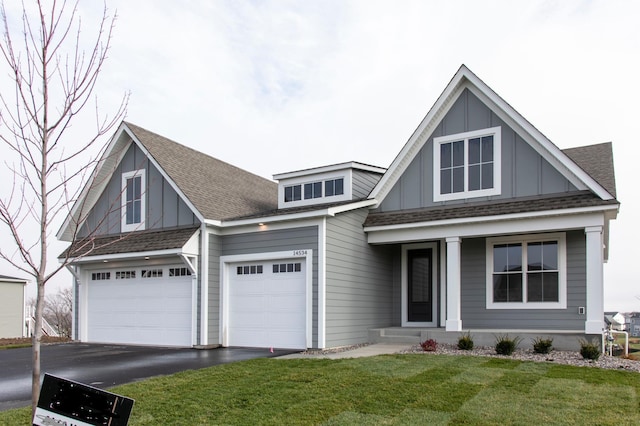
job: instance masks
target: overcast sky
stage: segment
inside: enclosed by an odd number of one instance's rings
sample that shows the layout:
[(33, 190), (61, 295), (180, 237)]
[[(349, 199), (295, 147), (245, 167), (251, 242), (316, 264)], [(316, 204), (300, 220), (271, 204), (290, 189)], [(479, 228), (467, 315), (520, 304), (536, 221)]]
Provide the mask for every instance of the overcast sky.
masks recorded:
[[(637, 168), (639, 107), (640, 91), (637, 77), (640, 66), (640, 2), (634, 1), (326, 1), (239, 1), (111, 0), (107, 7), (118, 16), (109, 59), (103, 72), (98, 94), (103, 111), (114, 110), (124, 91), (132, 92), (126, 120), (267, 178), (278, 173), (353, 160), (387, 168), (463, 62), (469, 68), (560, 148), (613, 141), (618, 197), (622, 204), (618, 219), (611, 224), (610, 261), (605, 267), (605, 310), (640, 310), (640, 289), (632, 265), (637, 261), (634, 254), (640, 235), (637, 223), (639, 203), (633, 169)], [(99, 1), (81, 1), (81, 13), (88, 18), (100, 12)], [(62, 285), (72, 280), (65, 271), (53, 284)], [(0, 273), (25, 276), (9, 268)]]

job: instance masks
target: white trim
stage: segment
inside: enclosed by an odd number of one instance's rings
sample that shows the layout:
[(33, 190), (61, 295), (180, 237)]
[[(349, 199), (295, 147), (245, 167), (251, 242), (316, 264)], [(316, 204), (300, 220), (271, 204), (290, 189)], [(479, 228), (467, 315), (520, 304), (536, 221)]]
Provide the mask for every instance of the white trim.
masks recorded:
[[(326, 173), (310, 175), (306, 175), (296, 178), (281, 180), (278, 186), (278, 208), (283, 209), (306, 206), (319, 205), (329, 203), (347, 201), (352, 199), (353, 177), (352, 169), (346, 169), (337, 171), (330, 173)], [(343, 179), (343, 193), (338, 195), (328, 196), (325, 195), (325, 182), (331, 180), (337, 179)], [(320, 183), (322, 196), (314, 198), (305, 199), (304, 194), (305, 193), (304, 186), (307, 184), (313, 184)], [(284, 202), (285, 188), (292, 186), (300, 186), (301, 196), (300, 200)]]
[(200, 344), (204, 346), (209, 344), (208, 334), (209, 304), (208, 297), (209, 291), (208, 287), (209, 271), (209, 235), (206, 224), (202, 224), (200, 232), (201, 250), (201, 255), (200, 270), (201, 268), (200, 281), (201, 286), (200, 293), (200, 304), (199, 308), (201, 317), (200, 326)]
[(527, 212), (501, 215), (483, 216), (476, 216), (469, 218), (460, 218), (409, 223), (396, 225), (386, 225), (365, 227), (364, 231), (369, 233), (408, 229), (451, 226), (456, 225), (475, 224), (489, 222), (500, 222), (514, 220), (531, 219), (549, 217), (585, 214), (612, 211), (618, 212), (619, 205), (611, 205), (609, 206), (603, 206), (579, 208), (552, 210), (548, 210), (536, 212)]
[(439, 243), (440, 263), (440, 281), (439, 285), (440, 297), (440, 313), (439, 324), (440, 326), (446, 324), (447, 306), (447, 290), (446, 292), (447, 275), (446, 268), (447, 270), (446, 257), (446, 241), (441, 239)]
[(519, 220), (510, 220), (506, 215), (502, 221), (497, 220), (436, 226), (432, 226), (428, 223), (410, 224), (414, 226), (395, 229), (380, 230), (364, 229), (368, 234), (368, 243), (373, 244), (403, 243), (407, 242), (429, 240), (452, 237), (494, 236), (512, 234), (522, 234), (538, 232), (558, 231), (574, 229), (579, 229), (590, 226), (604, 226), (604, 215), (596, 213), (561, 216), (535, 217), (531, 219), (523, 218)]
[(468, 89), (490, 108), (501, 119), (548, 161), (554, 166), (579, 189), (590, 189), (605, 201), (615, 198), (557, 147), (464, 65), (462, 65), (440, 95), (432, 107), (413, 133), (385, 174), (372, 191), (370, 197), (382, 202), (402, 175), (433, 132), (436, 126), (447, 113), (464, 90)]
[[(497, 195), (501, 194), (501, 127), (496, 127), (437, 137), (433, 139), (433, 201), (435, 202)], [(469, 178), (468, 174), (469, 166), (469, 140), (476, 137), (493, 136), (493, 188), (474, 190), (469, 190)], [(441, 155), (440, 145), (460, 140), (461, 139), (464, 143), (464, 191), (460, 192), (445, 194), (440, 194), (441, 182)]]
[[(401, 254), (401, 322), (402, 327), (436, 327), (438, 315), (438, 298), (439, 292), (438, 271), (439, 259), (438, 252), (438, 246), (437, 242), (427, 242), (429, 243), (409, 244), (402, 245)], [(424, 248), (432, 249), (432, 322), (416, 322), (408, 320), (408, 252), (413, 250), (426, 249)]]
[(120, 260), (133, 260), (148, 257), (182, 256), (183, 252), (183, 248), (177, 248), (175, 249), (170, 249), (154, 251), (124, 253), (90, 256), (83, 257), (72, 262), (74, 264), (83, 264), (97, 262), (104, 262), (107, 266), (109, 262)]
[(447, 273), (447, 279), (446, 283), (447, 289), (447, 314), (445, 326), (446, 331), (462, 331), (461, 308), (461, 239), (456, 236), (446, 238), (447, 251), (446, 253), (447, 265), (446, 269)]
[[(146, 208), (146, 199), (147, 195), (146, 184), (146, 169), (140, 169), (122, 173), (121, 178), (121, 191), (120, 195), (121, 205), (121, 232), (127, 232), (141, 230), (145, 230)], [(141, 178), (140, 199), (140, 222), (136, 222), (129, 224), (126, 223), (127, 207), (127, 181), (134, 178), (139, 177)]]
[[(486, 275), (485, 279), (486, 301), (486, 309), (491, 310), (503, 310), (507, 309), (514, 310), (547, 309), (566, 309), (567, 305), (567, 274), (566, 233), (561, 232), (557, 233), (552, 233), (508, 236), (491, 238), (486, 238)], [(527, 296), (527, 272), (526, 268), (527, 262), (527, 243), (536, 242), (544, 242), (547, 241), (557, 241), (558, 245), (558, 302), (529, 302), (526, 300)], [(522, 243), (522, 271), (520, 271), (523, 278), (522, 283), (522, 302), (493, 302), (493, 247), (497, 244), (508, 243), (510, 242), (517, 242)]]
[(345, 163), (323, 166), (295, 171), (282, 173), (273, 175), (273, 180), (281, 180), (304, 176), (309, 176), (318, 174), (350, 169), (359, 170), (383, 174), (387, 169), (358, 162), (345, 162)]
[(324, 349), (326, 346), (326, 232), (326, 218), (322, 218), (321, 222), (318, 226), (318, 310), (318, 317), (317, 344), (319, 349)]
[(312, 346), (312, 322), (313, 288), (312, 272), (313, 266), (313, 249), (297, 249), (299, 250), (282, 251), (220, 256), (220, 289), (221, 293), (220, 326), (220, 335), (222, 338), (222, 346), (228, 346), (229, 338), (228, 332), (229, 316), (229, 289), (231, 273), (231, 264), (241, 262), (248, 262), (263, 261), (281, 259), (304, 258), (306, 263), (305, 267), (306, 275), (306, 344), (308, 348)]
[(586, 241), (586, 295), (587, 299), (585, 329), (585, 334), (601, 334), (604, 327), (604, 311), (603, 266), (603, 226), (585, 227)]

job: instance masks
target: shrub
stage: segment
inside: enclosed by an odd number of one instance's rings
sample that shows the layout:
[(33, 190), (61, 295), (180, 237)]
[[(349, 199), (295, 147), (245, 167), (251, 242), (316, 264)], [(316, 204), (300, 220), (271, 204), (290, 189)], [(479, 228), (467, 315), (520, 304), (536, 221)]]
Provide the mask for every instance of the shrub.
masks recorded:
[(474, 343), (472, 338), (469, 332), (467, 332), (467, 333), (459, 338), (458, 341), (457, 347), (461, 350), (472, 350), (474, 346)]
[(511, 338), (507, 335), (496, 336), (496, 342), (495, 349), (497, 354), (502, 355), (511, 355), (515, 350), (521, 340), (519, 337)]
[(533, 349), (535, 353), (542, 354), (546, 354), (550, 353), (553, 348), (552, 346), (553, 340), (552, 338), (545, 339), (540, 337), (536, 337), (538, 338), (533, 339)]
[(428, 352), (432, 352), (436, 351), (437, 347), (437, 341), (433, 339), (429, 339), (419, 344), (423, 350)]
[(595, 361), (599, 359), (601, 353), (600, 348), (598, 342), (594, 340), (590, 343), (585, 340), (580, 341), (581, 346), (580, 353), (584, 359), (594, 360)]

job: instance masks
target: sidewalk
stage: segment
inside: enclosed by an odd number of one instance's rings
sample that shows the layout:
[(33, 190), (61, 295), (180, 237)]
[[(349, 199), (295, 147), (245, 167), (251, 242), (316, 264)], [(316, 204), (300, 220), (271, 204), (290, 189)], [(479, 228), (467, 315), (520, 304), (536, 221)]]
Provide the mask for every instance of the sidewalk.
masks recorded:
[(282, 356), (277, 359), (332, 359), (355, 358), (398, 353), (404, 350), (407, 350), (415, 345), (408, 344), (376, 343), (373, 344), (357, 348), (331, 353), (332, 352), (324, 353), (320, 352), (316, 354), (310, 353), (296, 353)]

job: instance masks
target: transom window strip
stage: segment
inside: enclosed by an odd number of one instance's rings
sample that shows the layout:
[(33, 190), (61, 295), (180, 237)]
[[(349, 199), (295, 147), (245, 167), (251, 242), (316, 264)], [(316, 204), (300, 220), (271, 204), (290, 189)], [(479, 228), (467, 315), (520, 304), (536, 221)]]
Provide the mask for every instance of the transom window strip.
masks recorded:
[(144, 278), (162, 277), (163, 275), (163, 270), (161, 269), (150, 269), (146, 270), (142, 270), (140, 275)]
[(115, 275), (115, 279), (134, 279), (136, 276), (136, 271), (132, 270), (127, 270), (129, 271), (116, 271)]
[(111, 276), (111, 273), (109, 272), (97, 272), (91, 274), (91, 279), (95, 281), (98, 280), (109, 280)]
[(242, 266), (238, 266), (236, 270), (237, 275), (245, 275), (262, 274), (263, 272), (263, 265), (246, 265)]
[(273, 273), (284, 273), (301, 272), (301, 263), (283, 263), (279, 264), (273, 264)]
[(344, 194), (344, 178), (338, 178), (321, 181), (311, 182), (303, 184), (298, 184), (284, 187), (284, 201), (287, 202), (299, 201), (303, 199), (303, 195), (305, 200), (326, 197), (338, 196)]
[(187, 276), (191, 276), (192, 275), (190, 270), (188, 269), (190, 268), (183, 267), (180, 267), (176, 268), (169, 268), (169, 277)]

